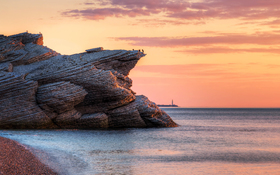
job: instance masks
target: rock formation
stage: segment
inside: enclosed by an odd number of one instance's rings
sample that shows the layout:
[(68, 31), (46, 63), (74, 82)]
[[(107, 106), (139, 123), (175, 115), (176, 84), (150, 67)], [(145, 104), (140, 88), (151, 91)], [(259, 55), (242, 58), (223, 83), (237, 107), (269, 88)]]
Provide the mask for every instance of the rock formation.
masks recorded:
[(128, 77), (129, 71), (133, 68), (141, 57), (146, 55), (142, 52), (137, 51), (115, 50), (103, 50), (103, 47), (90, 49), (83, 53), (71, 55), (62, 55), (44, 46), (42, 34), (31, 34), (26, 32), (20, 34), (9, 36), (0, 35), (0, 128), (5, 129), (19, 129), (69, 128), (84, 129), (107, 128), (142, 127), (173, 127), (177, 126), (167, 114), (159, 108), (145, 96), (137, 96), (130, 88), (132, 85), (132, 80)]

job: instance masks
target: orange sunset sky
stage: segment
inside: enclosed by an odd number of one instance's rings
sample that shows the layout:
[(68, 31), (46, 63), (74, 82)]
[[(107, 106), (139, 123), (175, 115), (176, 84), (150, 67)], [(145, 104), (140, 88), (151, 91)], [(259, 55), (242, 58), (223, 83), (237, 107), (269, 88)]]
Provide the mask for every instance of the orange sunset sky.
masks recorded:
[(182, 107), (280, 107), (280, 0), (274, 0), (91, 0), (0, 0), (0, 34), (10, 35), (27, 31), (31, 33), (42, 33), (44, 38), (44, 45), (62, 54), (71, 54), (78, 53), (90, 48), (99, 47), (112, 50), (117, 49), (143, 49), (147, 55), (140, 60), (137, 65), (130, 73), (129, 77), (133, 79), (133, 84), (132, 88), (138, 95), (143, 94), (158, 104), (170, 104), (172, 99), (178, 105)]

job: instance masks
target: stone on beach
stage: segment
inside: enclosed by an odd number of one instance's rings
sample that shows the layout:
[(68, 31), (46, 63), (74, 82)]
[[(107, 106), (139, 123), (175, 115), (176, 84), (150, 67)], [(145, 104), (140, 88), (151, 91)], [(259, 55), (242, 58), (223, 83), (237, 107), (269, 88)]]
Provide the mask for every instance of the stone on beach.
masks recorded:
[(121, 50), (105, 50), (101, 47), (87, 50), (83, 53), (71, 55), (62, 55), (44, 46), (42, 34), (31, 34), (26, 32), (20, 34), (9, 36), (0, 35), (0, 110), (2, 111), (0, 115), (0, 128), (31, 128), (35, 129), (46, 128), (66, 128), (85, 129), (108, 128), (137, 127), (172, 127), (177, 126), (169, 116), (146, 97), (144, 96), (136, 96), (134, 92), (130, 89), (132, 85), (132, 81), (128, 76), (130, 70), (134, 68), (140, 58), (146, 55), (142, 52)]

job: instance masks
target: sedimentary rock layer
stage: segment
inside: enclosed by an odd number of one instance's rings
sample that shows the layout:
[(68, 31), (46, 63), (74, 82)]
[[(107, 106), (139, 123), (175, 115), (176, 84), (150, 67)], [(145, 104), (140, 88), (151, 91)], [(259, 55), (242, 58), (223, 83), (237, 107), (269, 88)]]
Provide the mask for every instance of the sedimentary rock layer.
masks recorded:
[(144, 96), (135, 96), (135, 92), (130, 89), (132, 85), (132, 81), (128, 76), (129, 72), (136, 64), (141, 57), (145, 56), (144, 52), (137, 51), (115, 50), (104, 50), (102, 47), (90, 49), (83, 53), (71, 55), (62, 55), (44, 46), (42, 34), (21, 33), (16, 35), (8, 36), (0, 35), (0, 110), (2, 111), (0, 115), (0, 128), (77, 128), (84, 129), (107, 128), (140, 127), (172, 127), (177, 126), (169, 116), (146, 97)]
[(39, 105), (42, 109), (48, 110), (52, 110), (52, 112), (61, 113), (65, 112), (74, 108), (74, 106), (82, 102), (87, 94), (87, 92), (80, 86), (78, 86), (69, 82), (67, 82), (61, 81), (63, 82), (59, 82), (47, 84), (40, 86), (37, 91), (37, 101)]
[(24, 80), (24, 76), (14, 73), (0, 72), (0, 112), (1, 110), (0, 117), (0, 128), (48, 128), (53, 127), (52, 122), (48, 117), (39, 107), (36, 102), (36, 91), (38, 87), (37, 82), (33, 81)]

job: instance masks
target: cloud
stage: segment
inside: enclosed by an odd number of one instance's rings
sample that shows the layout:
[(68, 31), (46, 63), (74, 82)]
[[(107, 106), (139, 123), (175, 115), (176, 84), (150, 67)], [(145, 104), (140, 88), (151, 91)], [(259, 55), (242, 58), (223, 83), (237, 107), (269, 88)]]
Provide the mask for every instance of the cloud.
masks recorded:
[(141, 9), (137, 9), (131, 10), (119, 8), (99, 8), (97, 9), (92, 9), (78, 10), (74, 10), (66, 11), (62, 13), (65, 16), (77, 17), (81, 17), (81, 16), (86, 19), (95, 20), (103, 20), (107, 17), (121, 17), (125, 16), (134, 17), (140, 15), (150, 15), (150, 12), (146, 10)]
[[(99, 20), (104, 19), (108, 17), (122, 17), (126, 16), (130, 17), (143, 16), (149, 16), (152, 14), (158, 14), (162, 12), (168, 12), (178, 10), (182, 10), (188, 7), (189, 5), (190, 4), (186, 2), (184, 3), (173, 2), (168, 0), (152, 0), (154, 1), (146, 0), (112, 0), (108, 2), (106, 1), (102, 2), (101, 0), (98, 5), (101, 7), (97, 8), (77, 9), (69, 10), (62, 12), (63, 17), (64, 16), (73, 17), (81, 17), (86, 19), (95, 20)], [(83, 4), (91, 6), (93, 4), (88, 2)], [(110, 4), (110, 7), (108, 7), (108, 4)]]
[(128, 41), (131, 45), (136, 46), (159, 47), (181, 47), (213, 45), (219, 44), (228, 45), (254, 44), (255, 45), (276, 45), (280, 44), (280, 35), (279, 33), (269, 32), (264, 32), (266, 33), (243, 34), (221, 34), (217, 36), (195, 37), (122, 37), (114, 38), (117, 40), (122, 41)]
[(232, 68), (236, 67), (238, 65), (232, 64), (187, 64), (183, 65), (147, 65), (137, 66), (132, 70), (134, 71), (138, 71), (152, 73), (156, 73), (161, 74), (161, 75), (161, 77), (166, 77), (162, 75), (169, 75), (172, 74), (173, 76), (175, 75), (178, 79), (182, 76), (205, 76), (210, 77), (208, 76), (227, 75), (232, 75), (232, 72), (229, 71), (233, 69)]
[(177, 51), (178, 52), (183, 52), (193, 54), (215, 54), (220, 53), (218, 54), (233, 53), (246, 53), (244, 52), (251, 53), (269, 53), (280, 54), (280, 48), (256, 48), (242, 49), (238, 48), (220, 47), (199, 47), (201, 48), (188, 49)]
[(92, 2), (87, 2), (83, 4), (89, 6), (89, 8), (83, 9), (75, 9), (69, 10), (62, 12), (62, 16), (75, 17), (81, 17), (87, 19), (93, 20), (97, 20), (104, 19), (108, 17), (122, 17), (126, 16), (131, 17), (137, 17), (150, 15), (162, 13), (163, 17), (165, 17), (173, 19), (190, 20), (219, 19), (232, 19), (255, 20), (271, 18), (278, 18), (280, 11), (280, 1), (276, 0), (207, 0), (203, 0), (199, 2), (192, 2), (188, 0), (116, 0), (98, 0), (98, 7), (93, 6)]
[(272, 28), (279, 28), (280, 24), (280, 19), (275, 20), (261, 23), (261, 25), (266, 25), (271, 27)]
[(266, 66), (270, 69), (279, 69), (280, 67), (280, 65), (278, 64), (269, 64)]
[(131, 25), (139, 25), (139, 24), (147, 26), (159, 27), (164, 26), (170, 24), (175, 26), (182, 25), (200, 25), (207, 24), (203, 21), (187, 21), (175, 20), (171, 19), (173, 20), (156, 19), (137, 19), (137, 20), (131, 23)]
[[(226, 64), (196, 64), (174, 65), (145, 65), (137, 66), (133, 69), (131, 77), (141, 77), (145, 74), (145, 78), (153, 77), (157, 77), (159, 79), (171, 78), (176, 79), (188, 78), (188, 79), (192, 78), (197, 79), (204, 79), (210, 81), (215, 81), (221, 80), (226, 81), (239, 80), (237, 81), (259, 80), (261, 81), (269, 79), (279, 79), (280, 74), (275, 74), (267, 73), (265, 74), (270, 74), (270, 78), (266, 75), (254, 72), (248, 70), (248, 66), (253, 66), (257, 68), (263, 68), (267, 70), (274, 65), (268, 65), (270, 66), (259, 64), (234, 64), (228, 63)], [(276, 66), (272, 68), (276, 68), (277, 64)]]
[(271, 28), (279, 28), (280, 24), (280, 20), (278, 19), (268, 19), (270, 20), (262, 21), (249, 21), (243, 22), (236, 24), (238, 26), (251, 25), (251, 26), (254, 25), (262, 27), (263, 26), (269, 26)]
[(95, 5), (95, 3), (91, 3), (85, 2), (84, 5)]
[[(192, 13), (194, 14), (198, 17), (205, 18), (215, 18), (226, 19), (237, 18), (250, 20), (257, 19), (264, 19), (272, 17), (277, 18), (280, 8), (280, 2), (276, 0), (245, 0), (247, 1), (241, 0), (214, 0), (210, 1), (204, 0), (204, 1), (192, 4), (193, 9), (198, 9), (200, 13)], [(189, 17), (184, 15), (185, 12), (181, 12), (179, 13), (175, 13), (171, 15), (174, 17), (185, 18)]]
[(190, 7), (191, 4), (189, 2), (185, 1), (177, 0), (173, 1), (167, 0), (152, 0), (154, 1), (148, 0), (112, 0), (111, 3), (113, 5), (117, 5), (121, 6), (125, 8), (131, 9), (140, 8), (145, 8), (152, 11), (159, 11), (157, 10), (166, 11), (180, 11), (184, 10), (189, 7)]

